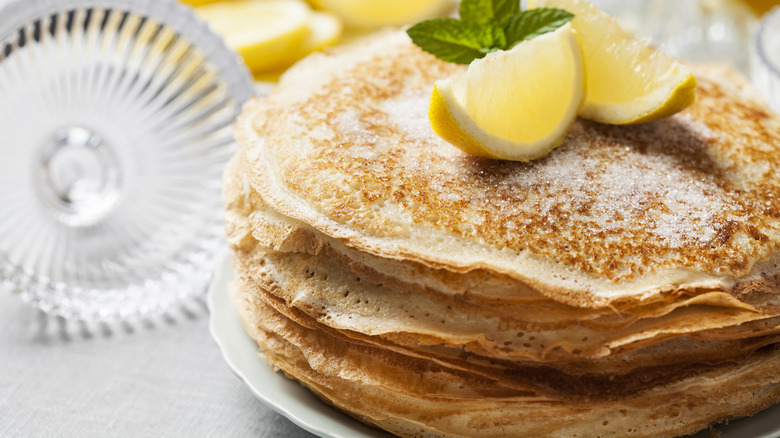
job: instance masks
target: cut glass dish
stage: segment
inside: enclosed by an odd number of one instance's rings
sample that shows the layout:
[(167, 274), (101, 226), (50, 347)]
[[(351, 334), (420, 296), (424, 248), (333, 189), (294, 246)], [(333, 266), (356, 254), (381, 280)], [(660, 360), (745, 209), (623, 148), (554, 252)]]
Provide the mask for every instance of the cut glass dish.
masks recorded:
[(160, 313), (175, 304), (204, 292), (222, 248), (220, 185), (222, 168), (236, 148), (230, 128), (244, 101), (253, 93), (250, 77), (238, 58), (189, 8), (171, 0), (19, 0), (0, 9), (0, 288), (19, 293), (23, 298), (49, 314), (90, 321), (133, 320)]

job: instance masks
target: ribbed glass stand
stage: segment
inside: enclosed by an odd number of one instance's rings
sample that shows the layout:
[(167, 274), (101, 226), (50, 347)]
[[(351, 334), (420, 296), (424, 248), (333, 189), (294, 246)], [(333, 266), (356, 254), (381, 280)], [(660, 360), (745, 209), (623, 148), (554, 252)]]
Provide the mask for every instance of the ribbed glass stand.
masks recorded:
[(0, 288), (15, 292), (49, 314), (88, 321), (134, 320), (157, 314), (181, 301), (204, 292), (222, 247), (220, 189), (221, 171), (235, 148), (230, 128), (243, 103), (252, 93), (252, 81), (236, 55), (187, 8), (172, 0), (20, 0), (0, 10)]

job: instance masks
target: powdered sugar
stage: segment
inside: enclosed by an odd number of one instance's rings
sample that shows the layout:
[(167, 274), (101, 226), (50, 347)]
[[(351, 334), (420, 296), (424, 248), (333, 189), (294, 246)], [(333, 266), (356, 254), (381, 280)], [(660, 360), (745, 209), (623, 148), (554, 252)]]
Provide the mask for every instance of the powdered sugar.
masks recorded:
[(575, 127), (575, 133), (566, 145), (545, 159), (496, 178), (491, 183), (501, 196), (485, 193), (486, 197), (482, 202), (490, 202), (493, 209), (498, 208), (505, 217), (513, 217), (513, 208), (521, 216), (531, 203), (541, 223), (564, 225), (571, 220), (588, 226), (594, 231), (616, 231), (644, 224), (644, 231), (661, 239), (666, 246), (675, 247), (697, 242), (702, 245), (716, 237), (716, 220), (719, 214), (730, 207), (728, 199), (714, 181), (685, 167), (672, 155), (614, 143), (601, 145), (600, 149), (586, 148), (580, 144)]
[[(643, 136), (649, 143), (637, 144), (628, 139), (611, 142), (599, 137), (604, 144), (592, 148), (593, 134), (581, 122), (576, 123), (566, 144), (546, 158), (524, 166), (495, 166), (502, 171), (493, 175), (494, 170), (478, 170), (452, 161), (474, 160), (440, 139), (432, 131), (427, 115), (427, 95), (408, 92), (380, 103), (379, 108), (406, 141), (383, 137), (379, 142), (375, 135), (353, 110), (342, 111), (337, 120), (339, 129), (357, 141), (347, 146), (353, 158), (377, 159), (390, 149), (398, 149), (397, 141), (405, 142), (426, 141), (424, 150), (410, 144), (402, 145), (403, 154), (395, 156), (407, 174), (427, 177), (427, 191), (444, 203), (455, 205), (465, 202), (482, 211), (527, 222), (531, 210), (537, 223), (565, 227), (567, 223), (578, 223), (595, 232), (616, 233), (641, 224), (643, 232), (658, 238), (663, 245), (674, 248), (689, 244), (705, 244), (717, 236), (717, 215), (730, 205), (715, 181), (693, 170), (676, 155), (664, 152), (669, 139), (654, 134)], [(668, 133), (669, 138), (679, 135), (675, 130), (703, 139), (712, 134), (705, 125), (685, 115), (670, 124), (649, 128)], [(510, 233), (523, 227), (510, 221), (503, 224)], [(483, 193), (473, 192), (463, 187), (493, 188)]]
[(355, 109), (348, 109), (338, 114), (336, 124), (338, 132), (344, 136), (350, 139), (350, 141), (341, 143), (339, 146), (348, 149), (351, 158), (361, 158), (367, 160), (375, 160), (379, 152), (376, 147), (378, 142), (376, 135), (367, 128), (361, 120), (358, 113)]
[(428, 118), (428, 109), (429, 95), (417, 92), (413, 93), (410, 92), (382, 102), (379, 108), (389, 116), (389, 122), (395, 126), (398, 130), (404, 133), (413, 139), (420, 140), (426, 140), (435, 137)]
[(694, 118), (691, 114), (687, 113), (680, 113), (674, 116), (678, 121), (683, 122), (685, 126), (694, 131), (702, 138), (707, 139), (715, 139), (718, 135), (709, 128), (706, 124), (701, 121)]

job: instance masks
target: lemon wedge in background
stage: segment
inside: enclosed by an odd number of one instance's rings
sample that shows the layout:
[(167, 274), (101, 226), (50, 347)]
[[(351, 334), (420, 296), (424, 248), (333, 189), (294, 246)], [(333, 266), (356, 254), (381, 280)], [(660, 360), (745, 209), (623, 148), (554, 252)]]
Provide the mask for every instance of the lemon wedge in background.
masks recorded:
[(182, 3), (187, 4), (194, 7), (202, 6), (210, 3), (214, 3), (223, 0), (180, 0)]
[(339, 16), (347, 26), (361, 28), (372, 28), (384, 26), (398, 26), (415, 22), (440, 14), (454, 6), (453, 0), (310, 0), (313, 6), (319, 9), (331, 12)]
[(561, 144), (576, 116), (585, 96), (583, 60), (580, 47), (571, 26), (567, 24), (555, 31), (521, 43), (510, 50), (494, 52), (479, 60), (473, 61), (467, 69), (436, 83), (430, 101), (429, 118), (434, 131), (444, 139), (468, 153), (479, 156), (519, 161), (528, 161), (545, 155)]
[(314, 51), (320, 50), (337, 42), (342, 32), (342, 23), (340, 19), (334, 15), (326, 12), (312, 11), (312, 12), (306, 25), (307, 29), (307, 35), (298, 45), (288, 51), (277, 59), (278, 68), (285, 68), (291, 66), (293, 63)]
[(760, 16), (767, 12), (776, 6), (780, 6), (780, 2), (777, 0), (742, 0), (742, 3), (750, 7), (753, 12), (758, 16)]
[(302, 1), (280, 0), (234, 0), (209, 4), (195, 8), (196, 14), (208, 22), (216, 33), (222, 36), (227, 46), (236, 51), (243, 57), (246, 64), (252, 71), (265, 71), (283, 67), (288, 64), (290, 53), (297, 52), (310, 33), (309, 23), (312, 12), (308, 5)]
[(277, 82), (286, 69), (296, 62), (312, 52), (320, 50), (335, 44), (340, 41), (342, 29), (342, 24), (340, 20), (332, 14), (324, 12), (313, 11), (307, 25), (309, 29), (307, 36), (297, 47), (293, 48), (278, 58), (276, 68), (272, 70), (254, 71), (253, 75), (256, 82)]
[(575, 16), (571, 23), (578, 35), (583, 51), (587, 76), (587, 94), (580, 115), (585, 118), (604, 123), (615, 124), (629, 124), (647, 122), (678, 112), (695, 101), (696, 82), (690, 71), (676, 60), (649, 47), (647, 43), (636, 39), (621, 29), (616, 20), (584, 0), (529, 0), (529, 8), (540, 7), (555, 7), (571, 11)]

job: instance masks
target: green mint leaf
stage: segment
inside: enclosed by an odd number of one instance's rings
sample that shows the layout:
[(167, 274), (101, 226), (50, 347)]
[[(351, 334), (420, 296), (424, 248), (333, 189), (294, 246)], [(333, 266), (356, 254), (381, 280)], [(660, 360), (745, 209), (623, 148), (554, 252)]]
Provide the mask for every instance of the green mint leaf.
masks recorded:
[(507, 39), (504, 30), (500, 27), (493, 23), (489, 23), (480, 27), (479, 34), (479, 40), (482, 45), (483, 52), (488, 53), (499, 50), (504, 50), (507, 46)]
[(551, 8), (535, 8), (514, 14), (507, 22), (504, 28), (508, 44), (509, 49), (521, 42), (555, 30), (569, 22), (575, 15), (563, 9)]
[(499, 26), (504, 27), (510, 18), (520, 11), (520, 0), (492, 0), (495, 19)]
[(459, 9), (459, 13), (461, 20), (479, 25), (483, 25), (491, 22), (493, 18), (492, 0), (462, 0)]
[(415, 44), (427, 52), (445, 61), (462, 64), (468, 64), (475, 59), (482, 58), (488, 53), (505, 47), (507, 41), (502, 29), (492, 24), (480, 25), (451, 18), (437, 18), (419, 23), (409, 28), (407, 33)]
[(482, 25), (490, 23), (495, 23), (502, 27), (504, 27), (508, 20), (521, 9), (519, 0), (461, 0), (459, 13), (462, 20)]

